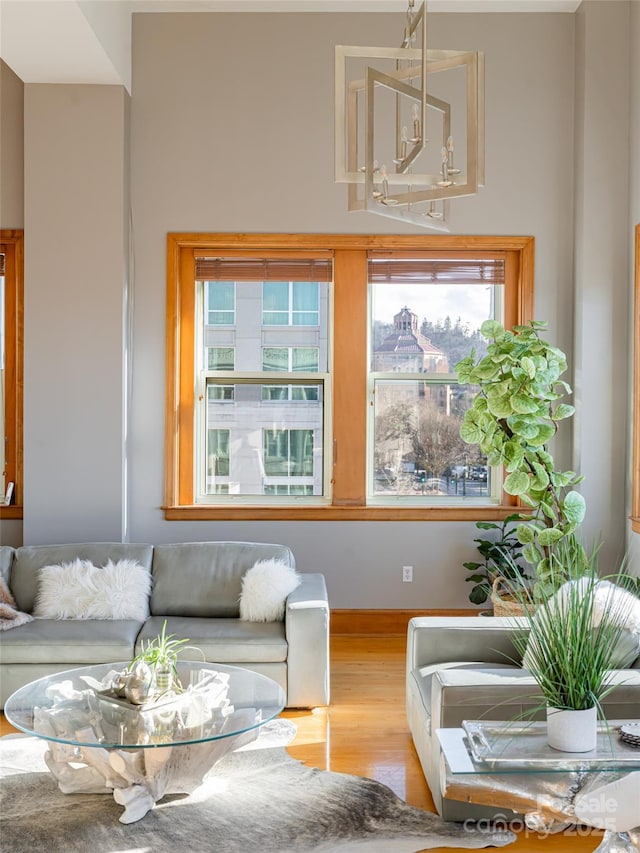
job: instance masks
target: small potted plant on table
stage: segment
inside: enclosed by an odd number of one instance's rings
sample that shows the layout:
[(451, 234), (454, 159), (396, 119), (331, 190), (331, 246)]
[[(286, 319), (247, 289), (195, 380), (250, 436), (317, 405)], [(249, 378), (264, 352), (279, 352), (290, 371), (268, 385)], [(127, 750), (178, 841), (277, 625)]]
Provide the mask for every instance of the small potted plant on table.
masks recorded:
[(135, 704), (141, 704), (152, 699), (157, 699), (170, 692), (180, 692), (177, 669), (178, 652), (188, 648), (189, 639), (175, 639), (175, 635), (166, 633), (166, 619), (163, 624), (161, 634), (154, 639), (141, 643), (141, 651), (134, 658), (124, 676), (124, 696)]

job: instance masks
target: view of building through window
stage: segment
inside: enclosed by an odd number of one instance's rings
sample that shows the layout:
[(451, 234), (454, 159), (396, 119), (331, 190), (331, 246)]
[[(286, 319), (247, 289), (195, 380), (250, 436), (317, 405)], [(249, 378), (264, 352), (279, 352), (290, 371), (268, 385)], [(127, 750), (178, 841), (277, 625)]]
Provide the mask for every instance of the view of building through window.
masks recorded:
[(416, 280), (420, 275), (417, 269), (411, 283), (395, 281), (392, 273), (388, 280), (371, 282), (370, 368), (374, 404), (372, 429), (373, 469), (369, 492), (375, 498), (427, 496), (431, 498), (486, 498), (491, 495), (492, 479), (485, 455), (476, 447), (471, 447), (460, 439), (460, 426), (464, 413), (471, 403), (475, 389), (458, 384), (455, 369), (457, 362), (473, 350), (480, 354), (487, 346), (478, 329), (483, 321), (490, 318), (502, 320), (503, 286), (498, 284), (465, 283), (465, 274), (446, 283), (430, 284), (429, 262), (425, 262), (424, 282)]
[(308, 281), (252, 280), (243, 277), (234, 281), (208, 281), (200, 283), (199, 293), (203, 301), (201, 393), (203, 404), (203, 439), (206, 444), (206, 457), (201, 474), (201, 495), (287, 496), (324, 495), (324, 405), (328, 358), (329, 282)]

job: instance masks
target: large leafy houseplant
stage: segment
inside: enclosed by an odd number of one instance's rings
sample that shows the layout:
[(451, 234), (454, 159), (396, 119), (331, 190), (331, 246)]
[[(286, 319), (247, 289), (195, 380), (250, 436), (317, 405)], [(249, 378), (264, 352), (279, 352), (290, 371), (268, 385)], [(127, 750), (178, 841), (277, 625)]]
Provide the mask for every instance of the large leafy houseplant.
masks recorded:
[(516, 581), (528, 577), (528, 572), (519, 560), (523, 547), (516, 535), (514, 524), (523, 517), (517, 512), (498, 522), (476, 521), (477, 530), (485, 531), (485, 535), (474, 538), (481, 559), (464, 562), (463, 566), (472, 573), (464, 579), (473, 584), (468, 600), (475, 604), (483, 604), (491, 596), (494, 583), (497, 578)]
[(585, 500), (575, 487), (582, 479), (575, 471), (557, 470), (548, 445), (556, 433), (560, 422), (573, 416), (574, 407), (560, 400), (572, 390), (561, 378), (567, 367), (566, 357), (561, 350), (549, 344), (540, 334), (547, 324), (535, 320), (507, 331), (498, 321), (488, 320), (483, 323), (480, 332), (488, 340), (487, 353), (476, 361), (474, 351), (456, 365), (459, 383), (479, 386), (472, 405), (465, 414), (461, 428), (461, 436), (465, 442), (479, 445), (490, 466), (503, 466), (506, 473), (503, 486), (507, 493), (516, 497), (530, 510), (530, 517), (518, 525), (516, 534), (523, 547), (522, 556), (535, 567), (535, 594), (542, 598), (550, 596), (567, 578), (565, 565), (551, 559), (553, 547), (563, 539), (571, 538), (573, 555), (579, 569), (585, 570), (587, 557), (575, 538), (575, 532), (585, 516)]

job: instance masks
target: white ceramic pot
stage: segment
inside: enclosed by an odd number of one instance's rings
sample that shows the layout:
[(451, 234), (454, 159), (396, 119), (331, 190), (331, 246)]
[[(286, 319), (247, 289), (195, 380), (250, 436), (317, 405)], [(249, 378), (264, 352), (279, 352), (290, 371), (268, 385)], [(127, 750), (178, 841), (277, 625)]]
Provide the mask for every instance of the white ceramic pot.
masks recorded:
[(597, 711), (596, 706), (582, 710), (568, 710), (547, 707), (547, 731), (548, 743), (552, 748), (566, 752), (587, 752), (595, 749), (597, 733)]

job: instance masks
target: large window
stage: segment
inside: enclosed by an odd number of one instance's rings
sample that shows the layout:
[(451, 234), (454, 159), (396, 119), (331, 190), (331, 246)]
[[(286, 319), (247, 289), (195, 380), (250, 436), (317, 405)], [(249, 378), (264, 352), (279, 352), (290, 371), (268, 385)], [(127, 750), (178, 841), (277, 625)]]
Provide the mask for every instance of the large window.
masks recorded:
[(531, 319), (533, 238), (506, 237), (307, 235), (241, 235), (169, 235), (168, 301), (166, 517), (170, 519), (207, 518), (393, 519), (404, 520), (499, 518), (513, 511), (513, 500), (501, 491), (502, 473), (459, 439), (459, 424), (475, 390), (458, 384), (454, 368), (459, 358), (484, 345), (478, 331), (483, 320), (494, 317), (509, 326)]
[[(3, 438), (0, 448), (1, 475), (0, 518), (22, 518), (22, 327), (23, 305), (23, 232), (16, 230), (0, 230), (0, 434)], [(3, 503), (6, 495), (10, 503)]]

